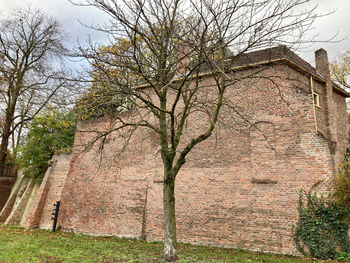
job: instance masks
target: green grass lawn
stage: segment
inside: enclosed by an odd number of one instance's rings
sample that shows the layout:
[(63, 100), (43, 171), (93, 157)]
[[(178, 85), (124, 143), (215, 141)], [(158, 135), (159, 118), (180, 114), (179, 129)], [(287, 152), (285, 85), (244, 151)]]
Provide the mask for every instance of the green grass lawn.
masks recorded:
[[(161, 242), (146, 242), (130, 239), (122, 239), (114, 237), (96, 237), (78, 234), (58, 232), (54, 233), (42, 230), (29, 230), (16, 227), (9, 227), (0, 224), (0, 262), (51, 262), (55, 263), (62, 262), (78, 262), (82, 263), (89, 262), (103, 262), (107, 263), (114, 262), (164, 262), (161, 258), (163, 246)], [(225, 262), (270, 263), (325, 262), (332, 262), (301, 258), (280, 256), (275, 255), (243, 252), (239, 250), (231, 249), (196, 246), (185, 244), (179, 244), (178, 247), (179, 260), (176, 262)]]

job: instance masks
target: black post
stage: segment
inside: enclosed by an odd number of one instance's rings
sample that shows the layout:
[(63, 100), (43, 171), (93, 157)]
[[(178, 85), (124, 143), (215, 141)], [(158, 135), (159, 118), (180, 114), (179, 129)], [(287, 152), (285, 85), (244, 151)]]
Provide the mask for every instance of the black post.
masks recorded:
[(54, 204), (52, 205), (55, 206), (55, 210), (54, 213), (53, 211), (51, 215), (55, 216), (54, 217), (50, 219), (53, 220), (54, 220), (52, 228), (52, 232), (55, 232), (56, 230), (57, 221), (58, 217), (60, 202), (61, 201), (58, 201)]

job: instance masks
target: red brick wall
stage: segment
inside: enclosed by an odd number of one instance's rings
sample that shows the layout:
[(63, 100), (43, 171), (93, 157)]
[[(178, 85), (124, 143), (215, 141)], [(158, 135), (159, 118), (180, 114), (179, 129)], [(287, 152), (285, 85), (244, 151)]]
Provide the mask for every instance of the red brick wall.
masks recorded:
[(335, 122), (337, 138), (337, 150), (335, 154), (335, 167), (339, 166), (343, 160), (346, 152), (346, 148), (348, 147), (348, 131), (349, 125), (343, 125), (348, 123), (348, 115), (346, 102), (343, 96), (336, 92), (333, 92), (333, 99), (335, 107)]
[(47, 171), (30, 207), (25, 218), (21, 222), (21, 226), (29, 228), (30, 227), (38, 227), (44, 229), (51, 229), (53, 223), (51, 214), (54, 210), (53, 204), (57, 201), (61, 201), (61, 197), (63, 189), (65, 184), (71, 158), (71, 154), (62, 154), (53, 157), (51, 166)]
[(10, 195), (12, 187), (14, 184), (16, 180), (16, 177), (1, 177), (0, 175), (0, 211), (1, 211), (5, 204), (7, 200)]
[[(315, 123), (309, 78), (285, 65), (277, 65), (262, 72), (263, 79), (243, 82), (227, 90), (226, 96), (241, 114), (237, 115), (231, 107), (224, 107), (220, 121), (213, 136), (194, 148), (176, 179), (176, 204), (178, 240), (182, 242), (228, 246), (256, 250), (283, 253), (296, 253), (291, 233), (292, 224), (296, 222), (298, 197), (301, 188), (307, 189), (320, 180), (326, 180), (321, 190), (328, 190), (333, 176), (333, 164), (326, 137), (315, 133)], [(82, 145), (93, 138), (93, 134), (82, 132), (94, 129), (107, 130), (110, 126), (108, 118), (80, 123), (76, 137), (71, 164), (62, 196), (62, 202), (59, 223), (64, 230), (101, 235), (114, 235), (159, 240), (163, 238), (162, 221), (162, 166), (157, 137), (151, 132), (141, 128), (135, 132), (125, 151), (119, 151), (124, 143), (124, 139), (116, 134), (108, 136), (102, 156), (95, 147), (87, 153), (82, 153)], [(196, 114), (188, 121), (184, 135), (187, 139), (201, 131), (204, 127), (205, 118)], [(339, 131), (339, 145), (346, 145), (345, 127)], [(340, 97), (336, 102), (343, 111), (345, 99)], [(323, 118), (320, 111), (317, 116), (322, 131)], [(338, 123), (343, 128), (343, 113)], [(317, 83), (315, 89), (322, 89), (322, 83)], [(263, 138), (256, 128), (265, 131)], [(266, 77), (275, 76), (273, 83)]]
[(314, 91), (319, 94), (320, 107), (315, 107), (317, 123), (317, 126), (318, 132), (322, 133), (324, 136), (328, 136), (328, 131), (326, 109), (326, 103), (325, 88), (324, 84), (314, 80), (313, 82), (314, 86)]

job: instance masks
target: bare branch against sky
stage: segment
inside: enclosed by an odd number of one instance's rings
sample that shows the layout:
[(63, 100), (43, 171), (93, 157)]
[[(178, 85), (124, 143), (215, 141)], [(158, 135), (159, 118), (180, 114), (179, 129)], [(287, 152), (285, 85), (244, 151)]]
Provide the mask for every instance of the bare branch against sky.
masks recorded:
[[(89, 25), (94, 24), (102, 24), (108, 21), (108, 17), (97, 9), (89, 8), (85, 8), (74, 6), (67, 0), (14, 0), (10, 1), (6, 0), (0, 0), (0, 17), (5, 17), (10, 15), (12, 9), (28, 4), (42, 9), (50, 15), (56, 17), (62, 22), (65, 31), (70, 34), (71, 45), (75, 44), (78, 38), (82, 43), (87, 39), (87, 35), (90, 35), (93, 41), (105, 42), (107, 37), (101, 33), (83, 27), (81, 23)], [(328, 39), (333, 36), (338, 32), (338, 39), (345, 39), (338, 43), (316, 43), (304, 52), (299, 54), (301, 56), (313, 65), (314, 61), (313, 51), (321, 47), (327, 50), (329, 55), (330, 60), (332, 60), (341, 53), (350, 48), (350, 29), (348, 26), (348, 15), (350, 11), (350, 1), (338, 0), (328, 1), (330, 0), (311, 0), (310, 6), (318, 5), (319, 12), (326, 13), (331, 11), (335, 11), (333, 14), (319, 19), (315, 22), (313, 31), (314, 35), (318, 35), (318, 39)]]

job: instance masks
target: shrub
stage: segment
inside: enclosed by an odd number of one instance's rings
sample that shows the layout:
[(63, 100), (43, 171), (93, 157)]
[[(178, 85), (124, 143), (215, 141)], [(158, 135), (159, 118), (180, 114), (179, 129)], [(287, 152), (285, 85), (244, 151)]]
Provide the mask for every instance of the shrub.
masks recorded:
[(350, 262), (350, 253), (344, 252), (338, 252), (336, 259), (339, 261), (341, 261)]
[(343, 208), (346, 218), (347, 221), (350, 222), (350, 159), (349, 154), (347, 154), (346, 159), (343, 163), (339, 172), (335, 179), (336, 192), (335, 193), (334, 197), (339, 206)]
[(61, 111), (55, 108), (49, 108), (36, 117), (28, 126), (28, 132), (26, 136), (22, 141), (18, 148), (19, 155), (16, 159), (16, 162), (23, 171), (26, 176), (37, 177), (44, 173), (49, 166), (48, 162), (54, 154), (66, 153), (71, 151), (74, 139), (76, 124), (76, 116), (71, 112), (67, 112)]
[[(299, 219), (297, 223), (293, 228), (294, 239), (299, 252), (306, 256), (310, 256), (321, 259), (332, 259), (337, 258), (339, 249), (342, 252), (350, 252), (350, 245), (348, 237), (349, 224), (345, 220), (345, 213), (341, 206), (329, 196), (326, 198), (313, 191), (320, 182), (311, 187), (308, 193), (305, 193), (305, 191), (301, 190), (299, 200), (299, 206), (298, 210), (299, 214)], [(304, 204), (304, 199), (307, 202)]]

